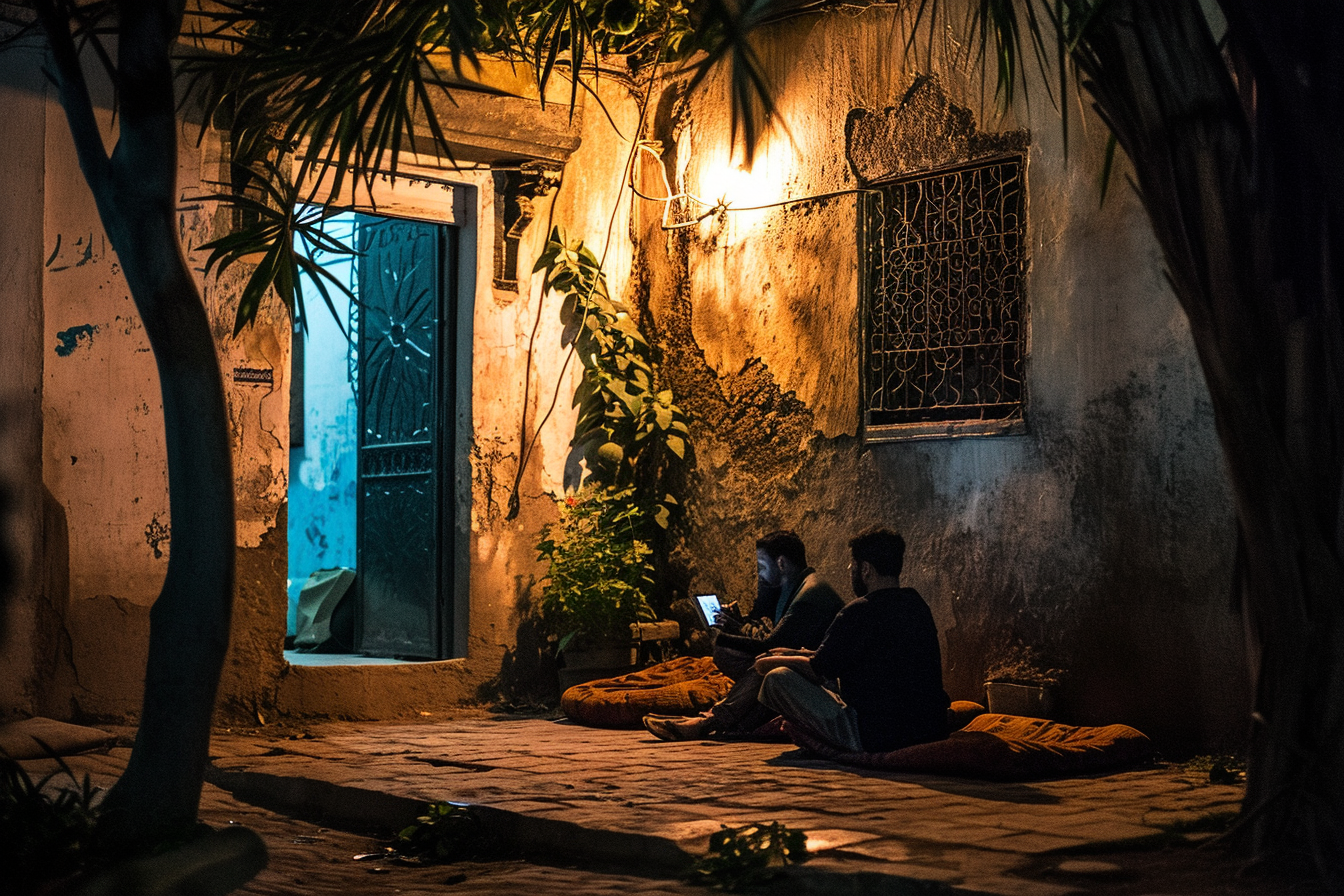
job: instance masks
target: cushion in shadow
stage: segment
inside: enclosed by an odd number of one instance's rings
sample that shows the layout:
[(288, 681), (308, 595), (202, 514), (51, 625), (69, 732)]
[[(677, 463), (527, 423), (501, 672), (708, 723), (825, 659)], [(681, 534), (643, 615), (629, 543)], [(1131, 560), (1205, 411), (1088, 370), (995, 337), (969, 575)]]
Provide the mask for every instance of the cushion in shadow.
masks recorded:
[(852, 753), (837, 750), (803, 727), (786, 722), (786, 731), (796, 744), (839, 762), (869, 768), (903, 772), (935, 774), (1000, 781), (1020, 781), (1113, 771), (1146, 762), (1152, 758), (1152, 744), (1146, 736), (1132, 727), (1118, 724), (1098, 727), (1071, 726), (1046, 720), (985, 712), (946, 739), (883, 753)]
[(569, 719), (597, 727), (618, 728), (639, 728), (645, 714), (696, 715), (724, 697), (733, 683), (716, 668), (711, 657), (681, 657), (633, 673), (574, 686), (565, 691), (561, 699), (561, 707)]
[(41, 759), (53, 754), (59, 756), (71, 755), (108, 745), (116, 739), (114, 735), (103, 730), (37, 717), (0, 725), (0, 751), (17, 760)]

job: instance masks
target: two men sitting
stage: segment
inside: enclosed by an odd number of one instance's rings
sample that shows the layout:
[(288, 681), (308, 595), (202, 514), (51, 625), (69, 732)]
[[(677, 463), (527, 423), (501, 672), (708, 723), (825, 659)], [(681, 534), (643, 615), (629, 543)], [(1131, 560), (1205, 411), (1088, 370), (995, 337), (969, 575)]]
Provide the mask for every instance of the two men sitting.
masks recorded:
[(715, 628), (713, 655), (716, 666), (734, 682), (727, 696), (698, 717), (646, 716), (643, 721), (647, 730), (664, 740), (700, 739), (712, 733), (724, 735), (748, 735), (776, 715), (757, 701), (762, 675), (753, 668), (758, 657), (774, 649), (815, 649), (844, 603), (835, 590), (807, 565), (804, 542), (792, 531), (779, 530), (757, 540), (758, 599), (748, 619), (762, 620), (754, 626), (765, 635), (758, 639), (743, 633), (743, 623), (730, 616), (721, 615)]
[[(750, 671), (735, 679), (734, 692), (699, 718), (645, 717), (645, 728), (662, 739), (684, 740), (733, 731), (730, 725), (779, 715), (843, 752), (885, 752), (946, 737), (949, 699), (942, 686), (940, 649), (936, 627), (927, 604), (914, 589), (899, 587), (905, 549), (904, 538), (888, 529), (872, 527), (849, 541), (851, 585), (857, 598), (838, 612), (817, 647), (770, 644), (757, 654)], [(745, 695), (748, 690), (759, 708), (747, 710)], [(726, 710), (721, 707), (736, 697), (736, 705)]]

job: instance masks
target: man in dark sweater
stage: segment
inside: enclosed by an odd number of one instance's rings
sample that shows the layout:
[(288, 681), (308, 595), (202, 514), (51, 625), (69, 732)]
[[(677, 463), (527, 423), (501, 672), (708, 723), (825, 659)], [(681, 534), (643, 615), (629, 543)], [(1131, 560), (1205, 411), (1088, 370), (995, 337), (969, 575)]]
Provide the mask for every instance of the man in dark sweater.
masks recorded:
[(722, 614), (715, 628), (714, 663), (735, 683), (726, 697), (698, 717), (645, 716), (644, 725), (648, 731), (665, 740), (699, 739), (713, 733), (729, 735), (750, 733), (776, 715), (756, 700), (762, 677), (753, 667), (757, 657), (773, 649), (810, 649), (818, 646), (843, 603), (837, 592), (806, 564), (805, 547), (797, 534), (783, 529), (764, 536), (757, 541), (758, 574), (763, 595), (779, 594), (772, 607), (762, 610), (767, 634), (757, 639), (741, 633), (741, 623)]
[[(851, 579), (857, 599), (842, 609), (816, 651), (778, 648), (758, 658), (753, 667), (763, 676), (759, 701), (844, 752), (885, 752), (946, 737), (949, 699), (942, 685), (939, 637), (928, 606), (914, 589), (899, 587), (905, 547), (903, 537), (887, 529), (872, 528), (851, 539)], [(822, 681), (838, 681), (838, 693), (823, 686)]]

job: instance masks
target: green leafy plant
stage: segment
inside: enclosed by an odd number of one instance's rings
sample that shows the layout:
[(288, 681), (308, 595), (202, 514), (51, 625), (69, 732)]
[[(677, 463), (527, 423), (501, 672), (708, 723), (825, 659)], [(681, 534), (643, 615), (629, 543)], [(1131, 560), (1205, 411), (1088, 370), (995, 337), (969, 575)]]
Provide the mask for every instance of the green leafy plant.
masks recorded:
[(494, 851), (495, 843), (485, 830), (481, 818), (473, 807), (441, 801), (428, 804), (424, 814), (417, 817), (416, 821), (399, 832), (395, 840), (394, 850), (402, 856), (413, 857), (423, 861), (447, 863), (481, 856)]
[(1246, 763), (1244, 758), (1232, 755), (1220, 754), (1216, 755), (1200, 755), (1193, 757), (1181, 765), (1181, 770), (1186, 773), (1207, 774), (1207, 781), (1211, 784), (1236, 784), (1245, 782)]
[(710, 837), (708, 853), (696, 862), (691, 873), (692, 881), (737, 893), (777, 876), (786, 865), (806, 862), (806, 835), (803, 831), (792, 829), (778, 822), (767, 824), (755, 824), (738, 827), (724, 826)]
[(598, 259), (581, 240), (567, 241), (561, 228), (555, 227), (533, 270), (545, 273), (545, 286), (563, 295), (561, 314), (564, 344), (572, 344), (584, 370), (573, 400), (578, 410), (572, 446), (581, 451), (595, 481), (609, 486), (633, 489), (641, 500), (651, 500), (652, 520), (665, 529), (677, 500), (660, 487), (673, 466), (685, 462), (690, 452), (688, 416), (676, 402), (672, 390), (660, 387), (656, 376), (653, 351), (626, 306), (610, 295)]
[(654, 619), (646, 597), (652, 581), (648, 561), (652, 549), (638, 535), (641, 517), (648, 513), (634, 498), (633, 490), (591, 485), (559, 499), (560, 519), (543, 527), (538, 547), (539, 558), (550, 561), (537, 611), (544, 627), (560, 638), (559, 648), (563, 651), (575, 641), (629, 640), (629, 624)]
[[(42, 880), (70, 873), (84, 865), (92, 851), (98, 814), (94, 802), (99, 788), (92, 787), (88, 774), (79, 782), (64, 761), (56, 758), (59, 768), (35, 782), (19, 762), (0, 752), (0, 843), (4, 843), (5, 875), (24, 893)], [(59, 775), (66, 776), (74, 787), (55, 787), (52, 782)]]

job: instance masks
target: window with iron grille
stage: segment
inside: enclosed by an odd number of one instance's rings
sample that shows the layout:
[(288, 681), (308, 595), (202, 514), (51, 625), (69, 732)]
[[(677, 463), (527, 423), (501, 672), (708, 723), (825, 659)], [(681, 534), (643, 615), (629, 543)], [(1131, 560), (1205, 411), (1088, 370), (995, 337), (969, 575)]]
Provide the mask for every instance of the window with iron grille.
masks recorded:
[(1024, 396), (1026, 310), (1023, 289), (1025, 239), (1023, 157), (1013, 156), (901, 178), (873, 185), (867, 222), (868, 294), (865, 341), (862, 352), (866, 438), (878, 440), (1021, 431)]

